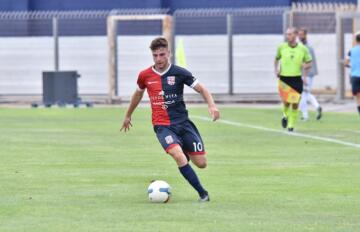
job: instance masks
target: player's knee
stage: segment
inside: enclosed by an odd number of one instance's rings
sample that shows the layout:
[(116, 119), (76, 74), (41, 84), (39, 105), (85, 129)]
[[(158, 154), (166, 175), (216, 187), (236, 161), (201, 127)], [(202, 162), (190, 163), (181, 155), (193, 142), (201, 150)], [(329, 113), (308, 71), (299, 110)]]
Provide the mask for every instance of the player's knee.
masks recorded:
[(176, 162), (179, 165), (177, 166), (182, 166), (186, 164), (187, 164), (188, 161), (187, 160), (185, 155), (182, 150), (179, 146), (175, 146), (177, 147), (171, 148), (172, 149), (168, 150), (168, 154), (170, 154)]
[(207, 167), (207, 162), (205, 161), (203, 161), (198, 163), (195, 165), (199, 168), (203, 169)]
[(207, 167), (207, 162), (206, 158), (202, 158), (204, 159), (198, 159), (194, 160), (194, 159), (192, 160), (195, 165), (199, 168), (203, 169)]

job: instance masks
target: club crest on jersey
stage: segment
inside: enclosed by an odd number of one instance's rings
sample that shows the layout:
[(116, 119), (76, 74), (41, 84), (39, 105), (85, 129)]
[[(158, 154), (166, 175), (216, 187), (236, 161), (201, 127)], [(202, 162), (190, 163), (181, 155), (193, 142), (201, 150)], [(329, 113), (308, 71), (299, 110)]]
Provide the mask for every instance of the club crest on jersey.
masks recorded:
[(165, 140), (167, 144), (172, 144), (174, 141), (172, 136), (170, 135), (168, 136), (167, 137), (166, 135)]
[(175, 85), (175, 76), (169, 76), (168, 75), (167, 80), (168, 85)]

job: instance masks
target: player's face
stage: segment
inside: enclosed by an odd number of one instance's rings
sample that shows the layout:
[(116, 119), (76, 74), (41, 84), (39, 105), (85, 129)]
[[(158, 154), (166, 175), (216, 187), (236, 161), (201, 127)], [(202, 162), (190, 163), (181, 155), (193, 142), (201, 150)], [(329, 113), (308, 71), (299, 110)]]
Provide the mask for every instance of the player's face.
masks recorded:
[(288, 42), (291, 43), (297, 42), (296, 41), (297, 37), (297, 33), (293, 30), (292, 29), (288, 29), (286, 33), (286, 37)]
[(298, 36), (301, 42), (302, 40), (302, 42), (306, 41), (306, 33), (303, 31), (299, 31)]
[(169, 49), (164, 47), (162, 47), (154, 51), (152, 51), (152, 54), (154, 62), (156, 69), (157, 69), (161, 70), (166, 69), (167, 66), (169, 61), (170, 55)]

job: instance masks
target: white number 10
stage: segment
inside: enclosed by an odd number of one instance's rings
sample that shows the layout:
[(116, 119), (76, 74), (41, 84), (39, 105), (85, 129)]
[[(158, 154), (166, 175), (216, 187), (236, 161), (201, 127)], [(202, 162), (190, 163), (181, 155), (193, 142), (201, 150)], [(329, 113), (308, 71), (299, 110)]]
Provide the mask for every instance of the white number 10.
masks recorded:
[(194, 148), (195, 153), (196, 152), (203, 151), (203, 148), (202, 143), (199, 142), (199, 143), (194, 142), (193, 144)]

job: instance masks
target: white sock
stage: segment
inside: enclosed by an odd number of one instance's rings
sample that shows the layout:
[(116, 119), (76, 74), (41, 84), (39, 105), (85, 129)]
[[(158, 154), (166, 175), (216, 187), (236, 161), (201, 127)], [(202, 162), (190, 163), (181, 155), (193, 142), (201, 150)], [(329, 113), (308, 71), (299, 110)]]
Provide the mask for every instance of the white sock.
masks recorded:
[(312, 104), (317, 110), (320, 106), (316, 98), (315, 99), (315, 95), (314, 97), (310, 92), (308, 98), (311, 104)]
[(308, 97), (308, 92), (303, 92), (301, 98), (300, 105), (300, 109), (302, 113), (303, 118), (308, 118), (308, 107), (307, 103)]

